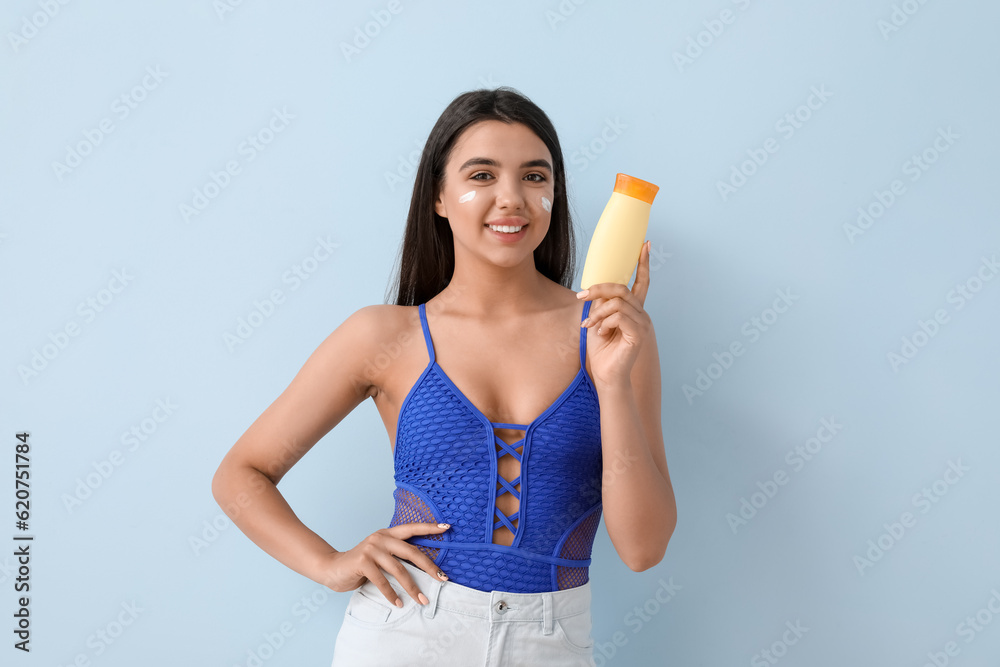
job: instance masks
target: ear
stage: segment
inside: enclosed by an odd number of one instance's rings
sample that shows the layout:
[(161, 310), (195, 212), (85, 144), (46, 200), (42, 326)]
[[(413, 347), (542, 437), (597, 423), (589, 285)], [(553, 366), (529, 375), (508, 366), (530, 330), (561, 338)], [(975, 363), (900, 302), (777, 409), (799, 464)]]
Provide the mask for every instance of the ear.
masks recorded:
[(447, 211), (446, 207), (443, 200), (443, 193), (441, 189), (439, 189), (435, 202), (434, 207), (437, 214), (441, 217), (446, 219), (448, 218)]

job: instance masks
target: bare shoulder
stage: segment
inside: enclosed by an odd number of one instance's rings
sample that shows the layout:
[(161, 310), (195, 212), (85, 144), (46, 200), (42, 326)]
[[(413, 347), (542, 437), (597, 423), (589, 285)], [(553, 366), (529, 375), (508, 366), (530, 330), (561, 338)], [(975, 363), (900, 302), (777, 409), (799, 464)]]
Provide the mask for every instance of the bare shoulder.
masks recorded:
[(349, 316), (327, 339), (338, 338), (337, 343), (334, 347), (339, 353), (345, 350), (353, 350), (348, 358), (341, 357), (343, 371), (349, 375), (351, 382), (355, 387), (364, 391), (364, 398), (373, 397), (384, 383), (384, 369), (393, 365), (381, 363), (381, 356), (390, 355), (397, 348), (401, 339), (406, 340), (411, 334), (414, 318), (418, 317), (416, 308), (389, 304), (375, 304), (360, 308)]

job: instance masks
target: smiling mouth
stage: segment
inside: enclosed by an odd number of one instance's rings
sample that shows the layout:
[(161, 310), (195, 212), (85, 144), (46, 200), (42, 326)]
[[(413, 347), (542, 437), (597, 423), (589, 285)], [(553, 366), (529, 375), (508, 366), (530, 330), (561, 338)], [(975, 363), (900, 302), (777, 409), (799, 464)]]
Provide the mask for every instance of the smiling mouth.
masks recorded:
[(519, 232), (528, 226), (527, 224), (514, 226), (500, 225), (495, 225), (485, 224), (484, 226), (489, 228), (494, 231), (502, 233), (515, 233)]

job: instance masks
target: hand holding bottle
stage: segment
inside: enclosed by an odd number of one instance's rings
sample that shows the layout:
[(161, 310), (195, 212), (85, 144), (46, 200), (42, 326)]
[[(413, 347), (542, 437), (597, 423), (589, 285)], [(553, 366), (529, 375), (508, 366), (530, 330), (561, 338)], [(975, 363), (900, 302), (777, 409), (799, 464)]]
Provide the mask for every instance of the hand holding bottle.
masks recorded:
[(598, 336), (588, 336), (587, 345), (594, 382), (599, 391), (603, 388), (631, 386), (631, 370), (636, 362), (640, 349), (654, 334), (651, 318), (643, 307), (650, 283), (649, 274), (649, 243), (642, 244), (635, 282), (630, 290), (622, 283), (612, 282), (597, 283), (578, 293), (578, 298), (593, 301), (588, 317), (582, 324)]

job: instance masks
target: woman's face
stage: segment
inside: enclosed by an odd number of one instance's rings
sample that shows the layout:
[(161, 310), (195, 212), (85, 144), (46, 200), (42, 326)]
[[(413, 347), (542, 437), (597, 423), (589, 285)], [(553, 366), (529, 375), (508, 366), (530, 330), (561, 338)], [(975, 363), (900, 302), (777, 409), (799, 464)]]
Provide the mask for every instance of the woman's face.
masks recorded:
[[(532, 255), (548, 231), (554, 194), (552, 157), (544, 142), (525, 124), (489, 120), (476, 123), (465, 129), (455, 142), (435, 204), (436, 213), (448, 220), (456, 243), (456, 259), (460, 250), (471, 252), (504, 266), (512, 266)], [(508, 229), (491, 229), (490, 224), (502, 226)]]

